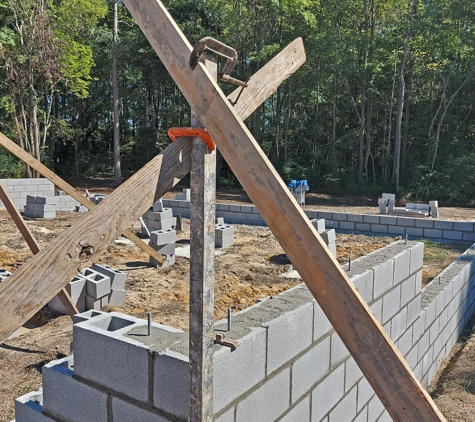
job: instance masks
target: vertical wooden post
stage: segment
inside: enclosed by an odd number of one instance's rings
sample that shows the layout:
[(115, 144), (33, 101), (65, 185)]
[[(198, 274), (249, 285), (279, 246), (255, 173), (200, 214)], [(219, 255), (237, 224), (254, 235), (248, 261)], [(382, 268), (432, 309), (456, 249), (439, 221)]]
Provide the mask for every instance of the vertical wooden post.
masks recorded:
[[(36, 255), (40, 250), (39, 246), (31, 232), (26, 225), (19, 212), (0, 183), (0, 198), (20, 232), (33, 254)], [(75, 314), (79, 313), (76, 307), (69, 296), (66, 290), (64, 288), (57, 294), (72, 320)]]
[[(210, 152), (202, 138), (192, 138), (192, 163), (190, 175), (191, 200), (190, 217), (190, 299), (189, 332), (190, 394), (190, 422), (211, 422), (213, 418), (213, 353), (214, 349), (213, 332), (214, 302), (214, 262), (215, 242), (214, 231), (215, 227), (216, 165), (216, 150)], [(217, 64), (207, 58), (202, 60), (214, 79), (217, 79)], [(192, 127), (201, 127), (199, 116), (192, 112)]]

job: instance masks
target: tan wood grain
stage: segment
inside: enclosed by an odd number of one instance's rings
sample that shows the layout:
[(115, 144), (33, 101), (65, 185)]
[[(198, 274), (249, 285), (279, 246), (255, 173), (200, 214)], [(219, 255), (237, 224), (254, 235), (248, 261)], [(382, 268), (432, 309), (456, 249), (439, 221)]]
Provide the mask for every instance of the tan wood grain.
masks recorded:
[[(20, 232), (33, 254), (36, 255), (40, 250), (38, 243), (24, 221), (20, 213), (1, 184), (0, 185), (0, 198)], [(58, 294), (58, 296), (72, 320), (73, 316), (79, 312), (66, 290), (63, 288)]]
[(328, 249), (259, 146), (219, 88), (201, 64), (192, 71), (187, 63), (192, 48), (161, 2), (154, 0), (123, 0), (156, 52), (214, 140), (221, 152), (308, 287), (393, 419), (400, 422), (445, 421), (444, 417), (411, 370), (400, 353), (337, 262), (330, 254)]
[[(112, 198), (106, 198), (98, 208), (91, 202), (93, 210), (86, 214), (83, 219), (61, 235), (39, 255), (35, 256), (0, 285), (0, 341), (4, 340), (25, 322), (66, 284), (67, 280), (90, 262), (96, 254), (105, 250), (116, 237), (125, 231), (124, 227), (128, 227), (132, 221), (136, 221), (151, 205), (181, 180), (190, 170), (191, 145), (188, 139), (180, 138), (170, 145), (159, 155), (154, 158), (126, 182), (114, 191)], [(245, 119), (266, 99), (261, 86), (251, 86), (242, 93), (240, 101), (236, 106), (236, 111)], [(92, 244), (94, 253), (85, 261), (78, 260), (79, 245)], [(288, 76), (288, 66), (282, 73), (276, 72), (268, 83), (273, 83), (277, 80), (284, 81)], [(10, 145), (12, 152), (16, 151), (18, 146), (0, 133), (0, 143)], [(247, 100), (247, 96), (253, 97), (257, 88), (261, 103)], [(58, 180), (57, 186), (68, 192), (66, 182)], [(275, 60), (287, 60), (287, 56), (279, 53)], [(49, 169), (41, 167), (40, 173), (47, 177)], [(296, 60), (292, 67), (293, 71), (297, 70), (301, 63)], [(301, 50), (297, 49), (297, 53), (301, 56)], [(260, 70), (265, 71), (267, 65)], [(157, 185), (152, 182), (158, 180)]]

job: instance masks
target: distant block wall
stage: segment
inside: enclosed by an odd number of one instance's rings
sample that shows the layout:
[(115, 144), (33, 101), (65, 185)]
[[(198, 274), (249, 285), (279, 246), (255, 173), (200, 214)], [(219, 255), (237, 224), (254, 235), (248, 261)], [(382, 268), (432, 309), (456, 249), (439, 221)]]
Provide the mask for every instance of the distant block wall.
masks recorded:
[[(55, 195), (54, 184), (46, 178), (33, 178), (31, 179), (0, 179), (0, 184), (2, 185), (16, 207), (21, 210), (25, 207), (27, 195), (53, 196)], [(4, 205), (0, 200), (0, 206), (4, 207)]]
[[(304, 212), (311, 219), (325, 219), (327, 230), (332, 228), (341, 233), (353, 233), (374, 235), (403, 236), (407, 235), (410, 239), (419, 238), (450, 241), (458, 241), (471, 244), (475, 241), (475, 223), (421, 218), (403, 217), (384, 215), (370, 215), (308, 210)], [(256, 206), (216, 203), (216, 217), (224, 217), (227, 224), (266, 225)], [(173, 213), (178, 213), (189, 219), (190, 211), (190, 202), (164, 199), (163, 202), (165, 206), (173, 208)]]
[[(236, 349), (215, 345), (214, 364), (214, 402), (215, 422), (278, 421), (336, 422), (356, 421), (373, 422), (390, 420), (383, 406), (307, 288), (303, 284), (276, 296), (270, 297), (233, 316), (232, 331), (226, 334), (241, 343)], [(152, 336), (146, 336), (146, 322), (125, 314), (101, 314), (74, 326), (74, 367), (71, 359), (49, 364), (43, 372), (43, 416), (54, 416), (58, 420), (79, 420), (84, 412), (90, 412), (93, 403), (97, 408), (97, 420), (186, 421), (188, 414), (188, 337), (186, 333), (158, 324), (152, 325)], [(437, 279), (421, 290), (423, 243), (398, 242), (354, 261), (348, 275), (423, 384), (427, 386), (454, 344), (474, 309), (475, 287), (474, 262), (475, 252), (472, 248), (460, 259), (447, 268)], [(83, 390), (88, 400), (76, 400), (74, 395)], [(214, 325), (217, 330), (226, 330), (226, 320)], [(23, 397), (16, 401), (20, 408), (27, 399)]]

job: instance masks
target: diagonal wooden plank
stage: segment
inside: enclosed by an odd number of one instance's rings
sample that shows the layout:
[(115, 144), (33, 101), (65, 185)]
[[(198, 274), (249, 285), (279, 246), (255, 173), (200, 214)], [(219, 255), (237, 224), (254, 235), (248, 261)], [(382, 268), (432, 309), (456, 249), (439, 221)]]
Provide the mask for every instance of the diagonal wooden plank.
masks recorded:
[[(75, 274), (97, 254), (106, 249), (115, 238), (135, 221), (158, 199), (175, 185), (191, 170), (191, 144), (187, 138), (180, 138), (152, 160), (116, 190), (97, 207), (85, 215), (82, 220), (61, 235), (38, 255), (32, 258), (0, 285), (0, 342), (6, 338), (24, 323), (55, 294), (65, 285), (65, 281)], [(296, 40), (259, 71), (260, 83), (250, 84), (243, 92), (235, 110), (242, 118), (246, 118), (267, 98), (266, 93), (275, 91), (276, 87), (300, 67), (305, 58), (302, 41)], [(92, 249), (92, 254), (85, 262), (78, 258), (79, 252), (88, 244)], [(247, 97), (255, 97), (260, 101), (249, 101)], [(158, 179), (157, 186), (149, 182)], [(266, 69), (271, 75), (266, 76)], [(267, 83), (271, 89), (266, 89)]]
[[(0, 183), (0, 198), (20, 232), (24, 240), (25, 240), (33, 254), (36, 255), (40, 250), (38, 243), (24, 221), (14, 204)], [(64, 287), (58, 294), (58, 296), (72, 320), (75, 314), (79, 313), (78, 309), (72, 301)]]
[[(45, 177), (67, 193), (77, 201), (89, 209), (93, 209), (96, 205), (91, 201), (80, 193), (73, 187), (49, 169), (4, 135), (5, 134), (0, 133), (0, 144), (23, 161), (36, 170)], [(162, 255), (158, 253), (151, 247), (143, 241), (131, 231), (127, 228), (125, 228), (122, 234), (134, 243), (140, 248), (162, 264), (165, 260)]]
[(156, 52), (214, 140), (226, 160), (269, 226), (366, 377), (392, 417), (396, 421), (441, 421), (445, 419), (372, 313), (337, 262), (329, 253), (328, 249), (290, 193), (285, 185), (249, 131), (242, 122), (219, 88), (201, 64), (192, 71), (188, 64), (191, 47), (162, 3), (157, 0), (123, 0)]

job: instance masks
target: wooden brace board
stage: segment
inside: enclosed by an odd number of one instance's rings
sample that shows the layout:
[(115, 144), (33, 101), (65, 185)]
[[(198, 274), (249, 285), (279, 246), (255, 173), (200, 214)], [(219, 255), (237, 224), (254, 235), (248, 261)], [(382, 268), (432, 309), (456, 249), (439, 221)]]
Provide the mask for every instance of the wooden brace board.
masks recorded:
[(161, 2), (157, 0), (124, 0), (124, 2), (193, 109), (198, 114), (202, 124), (209, 132), (221, 152), (308, 287), (393, 419), (398, 422), (445, 421), (443, 416), (411, 370), (400, 353), (334, 258), (261, 149), (234, 109), (201, 63), (192, 71), (188, 64), (191, 51), (191, 46)]
[[(64, 287), (66, 283), (101, 252), (109, 246), (115, 238), (134, 222), (158, 199), (175, 185), (191, 170), (191, 144), (188, 138), (179, 138), (118, 188), (102, 202), (100, 206), (94, 207), (77, 223), (59, 236), (46, 248), (27, 262), (5, 281), (0, 284), (0, 342), (4, 340), (24, 323)], [(252, 77), (234, 109), (242, 119), (246, 119), (277, 89), (279, 85), (300, 67), (306, 61), (302, 40), (296, 39)], [(83, 250), (87, 253), (93, 253), (83, 260), (78, 257)], [(239, 88), (228, 97), (233, 100), (238, 94)], [(64, 185), (56, 184), (65, 190)], [(7, 138), (0, 134), (0, 139)], [(158, 181), (156, 185), (150, 181)]]

